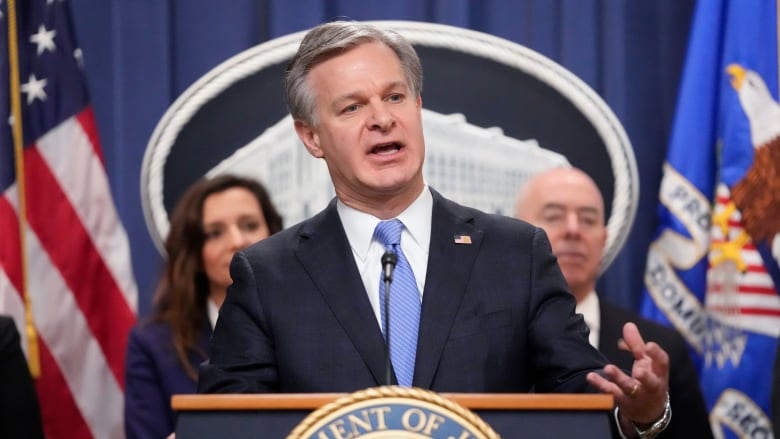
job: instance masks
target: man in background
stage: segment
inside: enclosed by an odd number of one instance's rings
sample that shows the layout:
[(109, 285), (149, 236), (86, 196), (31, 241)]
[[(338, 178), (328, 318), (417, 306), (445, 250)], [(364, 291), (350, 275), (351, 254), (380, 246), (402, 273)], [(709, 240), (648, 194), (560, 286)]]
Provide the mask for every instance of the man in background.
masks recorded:
[(622, 338), (622, 329), (626, 322), (634, 322), (646, 340), (656, 342), (668, 353), (670, 361), (669, 391), (674, 420), (662, 434), (662, 438), (703, 438), (712, 436), (705, 404), (698, 383), (698, 378), (683, 338), (674, 330), (642, 318), (638, 315), (610, 304), (599, 298), (595, 290), (607, 237), (603, 198), (594, 181), (583, 171), (573, 168), (556, 168), (536, 175), (520, 191), (516, 207), (516, 217), (543, 228), (546, 232), (559, 265), (577, 301), (576, 311), (582, 315), (590, 329), (589, 342), (606, 356), (608, 360), (619, 367), (630, 371), (634, 358), (625, 348)]

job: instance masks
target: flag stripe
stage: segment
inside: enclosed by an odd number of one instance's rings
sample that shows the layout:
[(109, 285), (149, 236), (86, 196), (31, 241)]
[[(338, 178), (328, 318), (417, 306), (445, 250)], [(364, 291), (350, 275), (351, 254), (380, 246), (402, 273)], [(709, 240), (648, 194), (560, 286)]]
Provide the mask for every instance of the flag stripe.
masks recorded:
[(131, 268), (129, 241), (117, 214), (109, 188), (109, 182), (104, 171), (102, 160), (94, 151), (100, 145), (91, 143), (91, 136), (96, 135), (90, 111), (86, 111), (73, 118), (69, 118), (40, 138), (37, 143), (37, 148), (60, 187), (66, 196), (97, 250), (124, 296), (125, 301), (134, 313), (137, 309), (137, 291)]
[[(759, 273), (766, 275), (767, 271), (766, 269), (767, 268), (762, 265), (755, 265), (747, 264), (745, 270), (748, 274), (752, 274)], [(761, 256), (756, 253), (756, 257), (759, 258)]]
[(727, 306), (708, 306), (708, 310), (724, 313), (733, 313), (735, 312), (741, 315), (755, 315), (759, 316), (780, 317), (780, 309), (755, 308), (745, 307), (740, 306), (740, 307), (735, 308)]
[(708, 308), (715, 307), (729, 308), (740, 307), (755, 309), (761, 308), (766, 310), (771, 313), (775, 310), (780, 310), (780, 302), (774, 297), (765, 295), (745, 294), (715, 294), (708, 294), (706, 302)]
[[(745, 286), (770, 288), (774, 291), (775, 287), (771, 277), (768, 274), (765, 268), (763, 267), (753, 270), (749, 264), (746, 271), (740, 276), (740, 284)], [(722, 282), (717, 280), (717, 277), (710, 273), (707, 277), (708, 281), (708, 285), (718, 285)], [(711, 266), (707, 267), (711, 270)], [(761, 256), (756, 255), (757, 257)]]
[(88, 139), (88, 144), (92, 146), (92, 150), (94, 154), (99, 160), (102, 166), (105, 167), (105, 162), (98, 135), (94, 114), (92, 107), (88, 107), (77, 114), (76, 118)]
[[(5, 195), (0, 198), (0, 230), (3, 231), (3, 237), (0, 241), (0, 266), (6, 273), (7, 278), (17, 291), (21, 291), (22, 286), (21, 263), (19, 256), (21, 252), (18, 236), (19, 225), (14, 207), (9, 202)], [(15, 190), (16, 186), (14, 185), (8, 190)]]
[[(110, 365), (119, 383), (123, 381), (124, 354), (126, 339), (117, 337), (112, 331), (117, 325), (128, 328), (132, 326), (134, 317), (101, 257), (92, 245), (91, 238), (58, 185), (49, 172), (49, 168), (43, 161), (36, 148), (27, 148), (25, 152), (25, 165), (29, 179), (27, 189), (29, 194), (27, 206), (30, 227), (35, 230), (43, 247), (54, 262), (53, 267), (61, 273), (68, 289), (74, 294), (79, 307), (86, 316), (89, 327), (109, 359)], [(94, 288), (99, 288), (100, 294), (95, 294)], [(53, 222), (49, 218), (58, 219)]]
[(45, 341), (39, 342), (42, 376), (35, 382), (38, 393), (47, 397), (39, 399), (42, 419), (45, 429), (44, 434), (48, 437), (64, 438), (69, 437), (94, 437), (90, 431), (75, 402), (65, 379), (60, 372), (59, 368), (51, 354)]
[[(776, 297), (777, 293), (772, 286), (763, 286), (745, 285), (741, 285), (737, 287), (736, 292), (740, 293), (751, 294), (757, 294), (764, 295), (772, 297)], [(724, 286), (720, 284), (708, 284), (708, 292), (714, 294), (723, 293)]]

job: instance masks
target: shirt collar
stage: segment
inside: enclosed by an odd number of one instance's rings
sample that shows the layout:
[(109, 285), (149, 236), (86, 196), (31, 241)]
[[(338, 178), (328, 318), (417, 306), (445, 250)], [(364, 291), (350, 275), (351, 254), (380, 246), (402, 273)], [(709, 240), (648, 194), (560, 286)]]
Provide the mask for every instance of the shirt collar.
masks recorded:
[[(351, 247), (359, 259), (365, 259), (367, 253), (373, 237), (374, 231), (380, 219), (367, 213), (359, 211), (337, 200), (337, 210)], [(403, 223), (407, 231), (418, 246), (426, 251), (429, 249), (433, 198), (426, 184), (421, 193), (414, 202), (396, 217)]]
[(207, 311), (210, 325), (213, 331), (219, 314), (219, 308), (217, 305), (211, 298), (207, 298)]
[(598, 347), (598, 335), (600, 331), (600, 312), (599, 299), (597, 293), (592, 290), (580, 301), (576, 304), (576, 312), (582, 314), (586, 324), (587, 324), (590, 329), (591, 335), (590, 340), (592, 345)]

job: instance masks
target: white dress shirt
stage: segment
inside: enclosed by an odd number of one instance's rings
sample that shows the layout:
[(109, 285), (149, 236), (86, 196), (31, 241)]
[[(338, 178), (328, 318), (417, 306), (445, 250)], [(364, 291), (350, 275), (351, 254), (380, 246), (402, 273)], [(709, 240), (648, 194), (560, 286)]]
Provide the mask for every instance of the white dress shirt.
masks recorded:
[(597, 349), (599, 348), (598, 344), (600, 332), (600, 314), (599, 299), (595, 291), (590, 291), (585, 298), (577, 303), (576, 308), (576, 312), (582, 314), (586, 323), (590, 330), (589, 339), (590, 344)]
[[(382, 321), (379, 303), (379, 290), (381, 275), (381, 258), (385, 251), (385, 246), (372, 236), (380, 219), (352, 208), (337, 200), (337, 209), (352, 251), (353, 256), (378, 323)], [(401, 236), (401, 246), (414, 274), (421, 300), (427, 271), (428, 254), (431, 234), (432, 196), (426, 184), (421, 193), (415, 201), (397, 217), (404, 225)]]
[(215, 302), (211, 298), (207, 298), (207, 311), (209, 320), (212, 330), (214, 329), (219, 313), (219, 308)]

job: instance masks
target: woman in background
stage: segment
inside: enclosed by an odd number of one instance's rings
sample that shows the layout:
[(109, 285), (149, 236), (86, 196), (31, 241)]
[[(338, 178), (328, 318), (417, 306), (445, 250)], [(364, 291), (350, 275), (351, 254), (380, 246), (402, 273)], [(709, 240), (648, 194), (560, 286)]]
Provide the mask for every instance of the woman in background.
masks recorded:
[(232, 283), (229, 272), (229, 265), (234, 253), (281, 230), (282, 220), (264, 187), (255, 180), (228, 175), (198, 181), (185, 192), (173, 212), (165, 245), (167, 260), (162, 278), (155, 293), (152, 314), (135, 326), (129, 337), (126, 361), (125, 426), (127, 439), (141, 438), (145, 439), (164, 438), (174, 431), (174, 414), (171, 407), (171, 395), (195, 393), (198, 365), (207, 359), (208, 343), (228, 286)]

